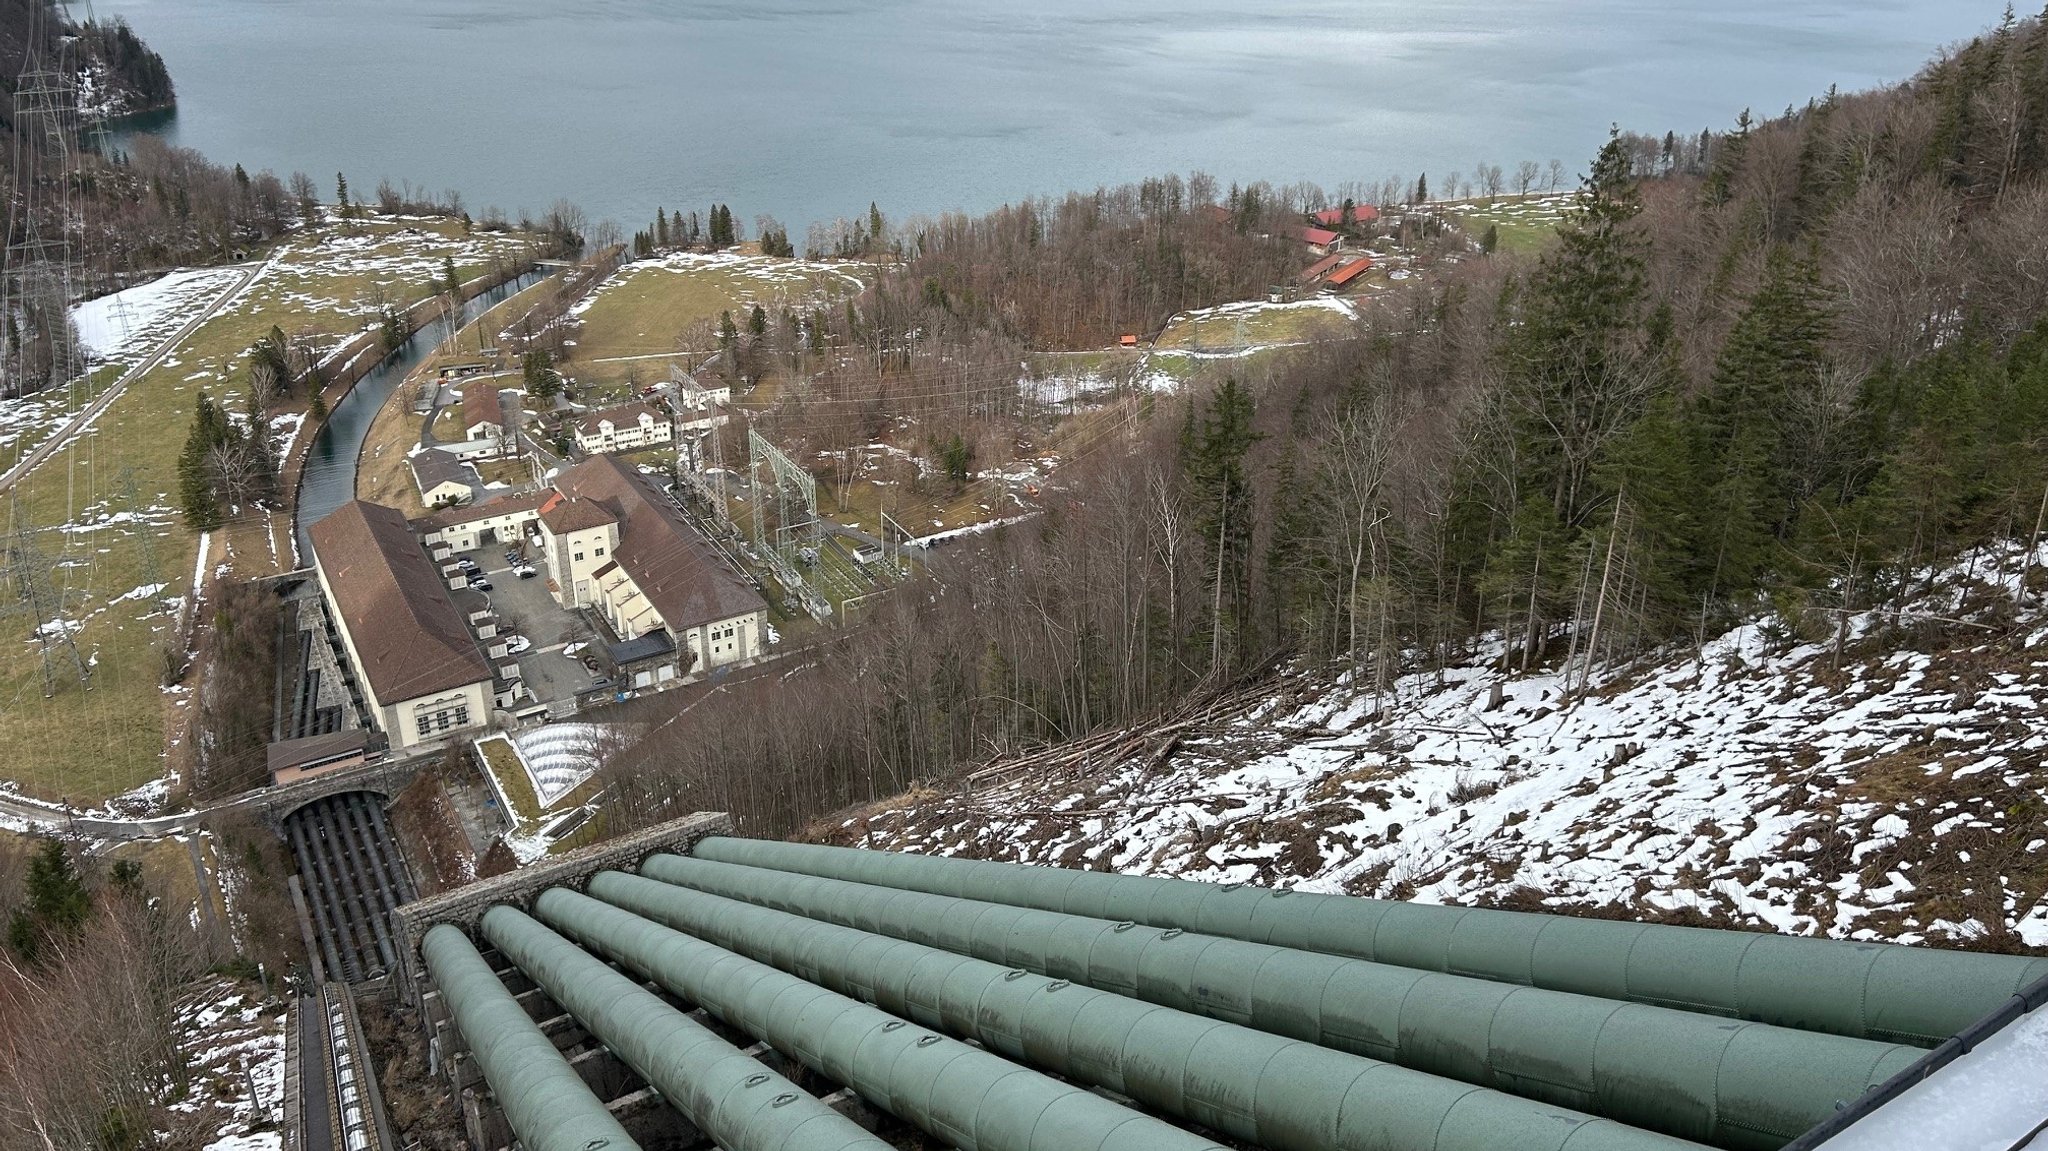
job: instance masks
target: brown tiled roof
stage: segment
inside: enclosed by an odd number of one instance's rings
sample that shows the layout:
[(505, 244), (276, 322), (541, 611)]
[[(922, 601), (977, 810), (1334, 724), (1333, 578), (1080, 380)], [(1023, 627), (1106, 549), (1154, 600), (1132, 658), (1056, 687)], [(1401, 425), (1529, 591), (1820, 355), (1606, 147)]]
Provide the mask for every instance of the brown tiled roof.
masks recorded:
[(638, 429), (640, 416), (644, 413), (653, 417), (657, 423), (667, 422), (669, 416), (645, 402), (634, 402), (588, 413), (577, 420), (576, 426), (584, 435), (595, 435), (599, 433), (598, 422), (610, 418), (615, 428), (633, 427)]
[(469, 429), (486, 422), (502, 426), (504, 419), (498, 388), (495, 382), (487, 380), (474, 380), (465, 387), (462, 403), (463, 427)]
[(389, 704), (491, 679), (491, 672), (439, 574), (412, 535), (404, 517), (394, 509), (355, 500), (342, 506), (312, 526), (311, 536), (316, 558), (325, 574), (372, 691), (380, 702)]
[(765, 601), (725, 563), (695, 529), (684, 522), (673, 506), (640, 474), (611, 456), (596, 456), (565, 469), (556, 480), (558, 489), (573, 496), (599, 503), (618, 514), (621, 536), (611, 556), (627, 573), (673, 632), (765, 609)]
[(429, 532), (468, 522), (531, 511), (537, 512), (544, 501), (554, 494), (551, 490), (543, 489), (528, 494), (503, 496), (477, 504), (459, 505), (438, 511), (411, 521), (414, 528), (422, 532)]
[(429, 448), (415, 453), (407, 460), (422, 494), (445, 481), (466, 485), (480, 481), (470, 464), (445, 451)]
[(541, 506), (540, 518), (550, 531), (558, 535), (603, 526), (619, 521), (616, 513), (590, 500), (564, 493), (561, 498), (551, 498)]

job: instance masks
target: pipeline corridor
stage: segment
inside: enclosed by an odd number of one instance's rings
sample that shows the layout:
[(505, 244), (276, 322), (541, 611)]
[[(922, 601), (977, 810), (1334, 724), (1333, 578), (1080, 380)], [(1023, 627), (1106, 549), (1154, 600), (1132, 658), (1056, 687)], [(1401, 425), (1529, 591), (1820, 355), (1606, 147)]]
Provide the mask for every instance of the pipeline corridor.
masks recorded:
[[(1463, 933), (1448, 961), (1427, 950), (1447, 937), (1380, 931), (1378, 952), (1331, 925), (1370, 902), (1333, 897), (1294, 903), (1275, 893), (1146, 880), (1144, 912), (1121, 920), (1047, 909), (1053, 893), (1107, 879), (1042, 867), (965, 879), (966, 862), (711, 838), (685, 856), (652, 855), (635, 872), (599, 871), (579, 890), (547, 887), (522, 908), (501, 904), (481, 914), (473, 938), (447, 923), (428, 929), (421, 951), (447, 1015), (529, 1151), (641, 1146), (605, 1127), (608, 1109), (514, 1000), (541, 995), (726, 1151), (890, 1146), (819, 1098), (852, 1096), (944, 1145), (981, 1151), (1260, 1148), (1287, 1151), (1669, 1151), (1687, 1148), (1778, 1151), (1919, 1060), (1926, 1047), (1897, 1039), (1940, 1028), (2037, 980), (2045, 961), (1917, 949), (1911, 958), (1871, 945), (1800, 940), (1801, 963), (1774, 965), (1765, 1009), (1732, 998), (1743, 954), (1769, 937), (1709, 931), (1570, 956), (1535, 944), (1559, 917), (1450, 920)], [(1630, 969), (1631, 955), (1670, 939), (1690, 943), (1695, 962)], [(1841, 970), (1859, 965), (1884, 975), (1864, 981), (1856, 1017), (1835, 1012)], [(1193, 910), (1210, 897), (1250, 911), (1246, 929), (1213, 933), (1236, 921)], [(1283, 926), (1307, 945), (1269, 943)]]
[(322, 960), (331, 978), (351, 983), (375, 978), (393, 969), (399, 952), (391, 934), (390, 912), (418, 895), (400, 855), (381, 800), (370, 793), (354, 792), (315, 801), (285, 817), (285, 832), (303, 881)]

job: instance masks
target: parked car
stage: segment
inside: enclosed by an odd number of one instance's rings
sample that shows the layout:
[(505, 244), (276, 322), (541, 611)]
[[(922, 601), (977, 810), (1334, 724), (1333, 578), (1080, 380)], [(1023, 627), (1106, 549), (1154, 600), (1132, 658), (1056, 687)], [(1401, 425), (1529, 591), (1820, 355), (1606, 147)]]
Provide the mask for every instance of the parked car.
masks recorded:
[(520, 635), (507, 636), (506, 646), (508, 654), (520, 654), (530, 649), (532, 643), (527, 637)]
[(471, 576), (468, 582), (468, 586), (471, 590), (482, 591), (488, 591), (493, 590), (493, 585), (489, 579), (481, 574)]
[(612, 681), (609, 677), (600, 675), (594, 678), (592, 686), (599, 689), (609, 687)]
[(522, 563), (516, 566), (514, 570), (518, 578), (525, 579), (534, 578), (537, 574), (537, 570), (531, 565)]
[(464, 572), (474, 574), (480, 570), (479, 566), (473, 559), (466, 557), (458, 557), (456, 563)]

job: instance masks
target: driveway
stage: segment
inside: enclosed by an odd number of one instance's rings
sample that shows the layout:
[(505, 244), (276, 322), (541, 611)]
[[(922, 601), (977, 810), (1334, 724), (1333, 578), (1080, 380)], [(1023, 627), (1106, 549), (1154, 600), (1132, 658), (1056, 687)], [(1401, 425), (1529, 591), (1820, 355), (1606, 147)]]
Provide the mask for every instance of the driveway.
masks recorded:
[(502, 630), (524, 635), (533, 645), (516, 659), (527, 687), (539, 704), (569, 699), (593, 686), (593, 677), (577, 659), (561, 655), (568, 633), (586, 637), (591, 630), (580, 614), (560, 607), (547, 589), (544, 578), (519, 579), (504, 558), (505, 544), (492, 544), (466, 554), (478, 563), (494, 586), (489, 594), (492, 609), (500, 621)]

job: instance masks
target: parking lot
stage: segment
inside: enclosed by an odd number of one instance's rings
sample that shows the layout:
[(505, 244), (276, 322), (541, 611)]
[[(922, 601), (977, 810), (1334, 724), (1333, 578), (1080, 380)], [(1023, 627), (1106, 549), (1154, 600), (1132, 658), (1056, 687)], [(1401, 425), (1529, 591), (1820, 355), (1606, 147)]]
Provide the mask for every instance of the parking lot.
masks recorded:
[(548, 704), (571, 698), (594, 687), (595, 677), (577, 658), (562, 655), (565, 644), (590, 642), (594, 631), (579, 613), (557, 606), (542, 576), (522, 579), (515, 575), (505, 556), (506, 545), (492, 544), (461, 555), (476, 562), (493, 586), (485, 594), (498, 618), (501, 632), (524, 636), (532, 646), (515, 657), (534, 702)]

